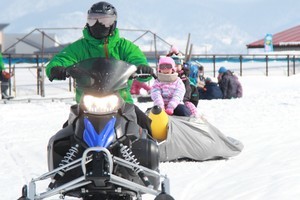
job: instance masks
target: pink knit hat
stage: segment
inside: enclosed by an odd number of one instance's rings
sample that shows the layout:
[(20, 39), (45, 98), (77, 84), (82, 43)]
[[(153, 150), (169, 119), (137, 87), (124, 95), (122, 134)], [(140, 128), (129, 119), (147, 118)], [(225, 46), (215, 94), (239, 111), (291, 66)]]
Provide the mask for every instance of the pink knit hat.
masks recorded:
[(163, 65), (171, 65), (174, 72), (175, 70), (176, 72), (175, 64), (174, 60), (170, 57), (162, 57), (159, 59), (158, 70), (160, 70), (160, 66)]
[(179, 52), (178, 48), (177, 47), (172, 45), (170, 50), (169, 53), (172, 53), (177, 55)]

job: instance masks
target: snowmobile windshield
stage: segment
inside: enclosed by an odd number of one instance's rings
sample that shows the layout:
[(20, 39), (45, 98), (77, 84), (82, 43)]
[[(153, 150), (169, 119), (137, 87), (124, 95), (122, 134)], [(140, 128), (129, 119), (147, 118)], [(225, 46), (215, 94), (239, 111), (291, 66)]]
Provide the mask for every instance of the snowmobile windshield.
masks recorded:
[(67, 73), (73, 78), (74, 78), (76, 83), (76, 87), (86, 91), (93, 92), (97, 92), (105, 94), (114, 92), (127, 87), (127, 82), (129, 78), (136, 70), (136, 66), (127, 63), (123, 61), (110, 58), (109, 59), (105, 58), (92, 58), (80, 62), (71, 67), (67, 69)]

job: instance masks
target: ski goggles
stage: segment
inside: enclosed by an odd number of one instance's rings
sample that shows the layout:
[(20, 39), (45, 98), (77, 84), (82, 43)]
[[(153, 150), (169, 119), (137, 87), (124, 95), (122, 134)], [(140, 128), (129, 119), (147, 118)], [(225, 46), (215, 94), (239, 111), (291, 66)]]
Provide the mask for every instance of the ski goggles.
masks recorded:
[(161, 64), (160, 66), (159, 64), (159, 69), (163, 70), (166, 69), (171, 69), (174, 67), (170, 64)]
[(93, 14), (88, 14), (87, 18), (87, 22), (89, 26), (93, 26), (95, 25), (97, 21), (101, 24), (102, 24), (106, 27), (109, 27), (116, 21), (117, 17), (116, 15), (109, 15), (101, 14), (97, 14), (91, 13)]

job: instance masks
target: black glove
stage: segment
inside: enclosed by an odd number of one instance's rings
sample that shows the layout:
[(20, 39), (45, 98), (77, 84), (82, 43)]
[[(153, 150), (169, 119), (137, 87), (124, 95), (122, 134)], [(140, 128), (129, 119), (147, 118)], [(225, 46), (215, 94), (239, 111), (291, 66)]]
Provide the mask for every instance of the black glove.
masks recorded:
[(57, 66), (55, 68), (54, 66), (51, 70), (51, 72), (49, 80), (52, 81), (54, 79), (61, 80), (65, 80), (67, 76), (66, 72), (66, 68), (65, 67)]
[(137, 69), (136, 73), (139, 74), (146, 74), (153, 75), (154, 73), (153, 69), (149, 66), (143, 65), (141, 65), (137, 67)]

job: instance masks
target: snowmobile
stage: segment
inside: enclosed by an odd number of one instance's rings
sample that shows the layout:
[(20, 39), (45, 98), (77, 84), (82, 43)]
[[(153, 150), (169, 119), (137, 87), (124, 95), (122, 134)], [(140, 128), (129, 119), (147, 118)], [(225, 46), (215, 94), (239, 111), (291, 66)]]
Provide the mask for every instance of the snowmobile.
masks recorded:
[[(120, 89), (127, 87), (128, 78), (140, 76), (135, 74), (136, 66), (111, 58), (92, 58), (78, 63), (67, 68), (67, 72), (75, 81), (76, 88), (82, 91), (83, 95), (79, 103), (71, 106), (70, 117), (64, 128), (50, 138), (48, 146), (48, 164), (49, 172), (31, 180), (28, 184), (23, 187), (21, 200), (37, 200), (59, 195), (62, 199), (66, 197), (79, 198), (85, 200), (111, 199), (116, 200), (141, 200), (143, 194), (149, 194), (154, 196), (156, 200), (173, 199), (169, 193), (169, 180), (167, 176), (159, 173), (159, 150), (157, 141), (150, 137), (146, 129), (142, 129), (136, 122), (136, 116), (133, 105), (124, 102), (119, 93)], [(50, 179), (47, 190), (41, 192), (37, 192), (37, 182)]]

